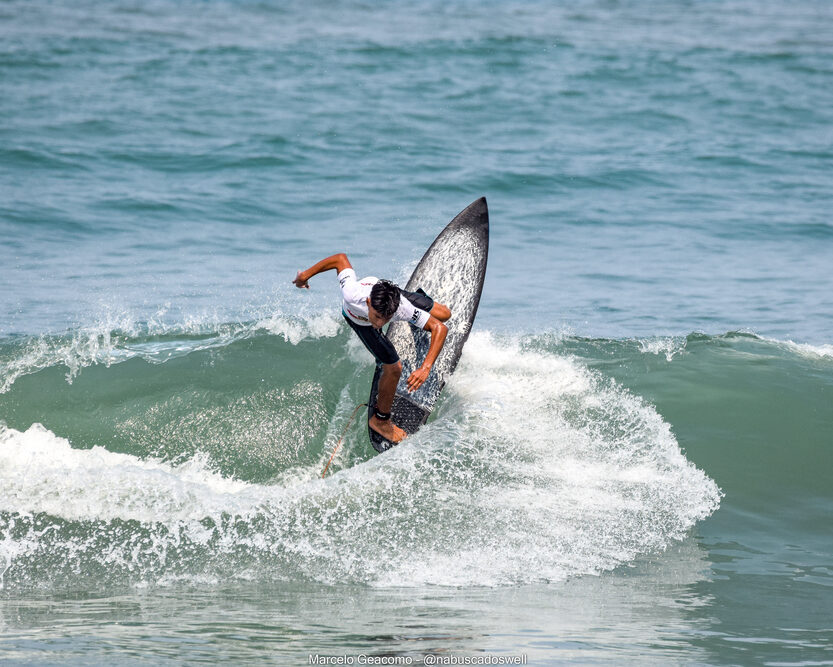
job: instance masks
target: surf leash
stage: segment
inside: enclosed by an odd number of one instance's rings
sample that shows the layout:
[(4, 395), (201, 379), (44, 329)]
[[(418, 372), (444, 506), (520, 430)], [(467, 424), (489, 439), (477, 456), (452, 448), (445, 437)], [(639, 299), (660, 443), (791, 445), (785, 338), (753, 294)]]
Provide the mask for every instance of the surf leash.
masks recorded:
[(356, 406), (342, 433), (340, 438), (323, 471), (320, 477), (324, 478), (332, 460), (339, 449), (350, 426), (360, 407), (367, 407), (367, 403), (363, 403)]

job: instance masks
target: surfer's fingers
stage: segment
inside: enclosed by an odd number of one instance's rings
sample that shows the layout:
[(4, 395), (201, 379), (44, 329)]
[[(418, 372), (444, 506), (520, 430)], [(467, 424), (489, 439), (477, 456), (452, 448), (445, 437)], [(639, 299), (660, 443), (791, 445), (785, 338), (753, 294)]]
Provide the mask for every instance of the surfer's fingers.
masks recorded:
[(407, 383), (410, 391), (413, 391), (419, 388), (424, 382), (426, 378), (421, 375), (419, 371), (415, 371), (410, 376)]

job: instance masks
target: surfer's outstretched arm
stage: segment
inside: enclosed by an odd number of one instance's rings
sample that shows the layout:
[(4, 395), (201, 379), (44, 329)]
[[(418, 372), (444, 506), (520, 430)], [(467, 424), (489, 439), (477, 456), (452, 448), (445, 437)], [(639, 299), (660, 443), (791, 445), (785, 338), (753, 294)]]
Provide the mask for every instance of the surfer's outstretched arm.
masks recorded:
[(336, 269), (338, 273), (344, 270), (352, 267), (345, 253), (339, 253), (326, 258), (317, 263), (305, 271), (298, 271), (296, 277), (292, 282), (299, 288), (305, 288), (309, 289), (308, 281), (314, 276), (327, 270)]
[(435, 316), (430, 316), (423, 329), (431, 333), (431, 340), (429, 348), (421, 367), (412, 373), (409, 377), (407, 383), (409, 392), (411, 392), (419, 388), (425, 382), (429, 375), (430, 371), (444, 344), (448, 330), (447, 326), (440, 321)]

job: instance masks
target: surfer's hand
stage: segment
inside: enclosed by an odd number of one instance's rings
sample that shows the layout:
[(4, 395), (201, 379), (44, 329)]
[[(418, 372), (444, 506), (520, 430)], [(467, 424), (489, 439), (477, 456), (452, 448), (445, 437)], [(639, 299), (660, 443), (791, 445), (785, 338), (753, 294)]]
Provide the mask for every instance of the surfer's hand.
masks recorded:
[(296, 277), (293, 281), (293, 283), (296, 287), (309, 289), (308, 279), (304, 279), (302, 275), (303, 273), (302, 271), (298, 271)]
[(430, 372), (430, 368), (421, 367), (410, 375), (407, 382), (409, 392), (412, 392), (422, 386), (428, 377)]

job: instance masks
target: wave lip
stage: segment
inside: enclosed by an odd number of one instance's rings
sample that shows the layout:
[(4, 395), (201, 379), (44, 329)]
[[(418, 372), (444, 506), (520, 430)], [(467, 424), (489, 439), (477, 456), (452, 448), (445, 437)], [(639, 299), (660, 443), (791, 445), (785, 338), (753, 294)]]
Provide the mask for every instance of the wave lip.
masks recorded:
[(803, 343), (797, 343), (791, 340), (781, 340), (762, 338), (764, 340), (786, 348), (790, 351), (807, 358), (814, 359), (833, 359), (833, 344), (829, 344), (815, 345)]
[(98, 323), (61, 334), (49, 334), (0, 340), (0, 394), (7, 393), (19, 378), (51, 367), (62, 366), (66, 368), (66, 379), (70, 384), (84, 368), (100, 364), (106, 366), (138, 357), (152, 363), (160, 363), (206, 349), (225, 347), (236, 341), (251, 338), (263, 333), (278, 336), (295, 346), (303, 340), (330, 337), (337, 335), (341, 322), (332, 315), (326, 313), (304, 318), (287, 316), (277, 313), (250, 322), (222, 323), (213, 319), (189, 318), (180, 323), (169, 324), (162, 321), (164, 309), (157, 314), (161, 318), (139, 323), (126, 314), (108, 318)]

